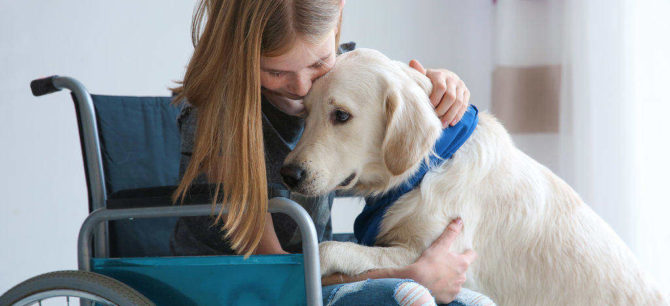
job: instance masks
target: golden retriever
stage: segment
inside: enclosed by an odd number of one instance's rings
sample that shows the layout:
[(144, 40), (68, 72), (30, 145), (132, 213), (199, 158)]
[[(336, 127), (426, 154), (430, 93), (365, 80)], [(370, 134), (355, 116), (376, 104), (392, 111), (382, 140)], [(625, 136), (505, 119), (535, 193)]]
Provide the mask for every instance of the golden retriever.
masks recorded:
[[(468, 280), (464, 286), (487, 295), (500, 305), (656, 305), (667, 304), (667, 300), (640, 269), (634, 255), (613, 230), (586, 205), (573, 189), (549, 170), (516, 148), (506, 130), (492, 115), (480, 112), (478, 125), (471, 136), (453, 156), (428, 172), (418, 187), (402, 196), (384, 215), (374, 247), (342, 242), (324, 242), (320, 244), (321, 275), (339, 272), (354, 275), (373, 269), (404, 266), (414, 262), (420, 255), (443, 231), (450, 220), (461, 216), (465, 227), (452, 247), (457, 253), (472, 248), (480, 255), (468, 270)], [(400, 185), (412, 175), (428, 156), (442, 129), (428, 98), (432, 85), (426, 77), (405, 64), (390, 60), (375, 50), (359, 49), (340, 56), (330, 72), (315, 82), (304, 102), (307, 114), (304, 134), (283, 165), (299, 170), (300, 176), (289, 184), (292, 190), (309, 195), (324, 194), (336, 189), (352, 189), (363, 195), (378, 195)]]

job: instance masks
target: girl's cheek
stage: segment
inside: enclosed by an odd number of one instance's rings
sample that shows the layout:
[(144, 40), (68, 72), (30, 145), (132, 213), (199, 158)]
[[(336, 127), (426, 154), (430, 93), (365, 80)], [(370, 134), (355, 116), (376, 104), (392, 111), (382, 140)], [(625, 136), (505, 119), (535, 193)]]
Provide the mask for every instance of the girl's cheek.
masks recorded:
[(323, 68), (317, 72), (316, 78), (319, 78), (324, 75), (328, 72), (329, 72), (332, 67), (326, 67), (324, 68)]
[(285, 85), (283, 85), (284, 82), (278, 79), (271, 77), (261, 77), (261, 85), (266, 88), (272, 90), (276, 90), (281, 88)]

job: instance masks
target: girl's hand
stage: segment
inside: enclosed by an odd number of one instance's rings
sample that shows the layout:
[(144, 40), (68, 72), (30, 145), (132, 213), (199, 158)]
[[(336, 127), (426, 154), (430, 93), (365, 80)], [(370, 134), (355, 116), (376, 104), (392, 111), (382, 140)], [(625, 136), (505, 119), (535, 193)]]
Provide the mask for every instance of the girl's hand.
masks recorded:
[(460, 232), (463, 226), (460, 217), (450, 223), (444, 232), (429, 248), (425, 250), (419, 259), (414, 263), (406, 267), (406, 273), (414, 280), (429, 289), (439, 303), (447, 303), (452, 302), (466, 280), (466, 271), (471, 263), (476, 259), (477, 255), (473, 250), (467, 250), (461, 254), (456, 253), (449, 250), (453, 242)]
[(454, 73), (445, 69), (430, 69), (426, 70), (417, 60), (411, 60), (409, 66), (424, 74), (431, 80), (433, 87), (430, 97), (431, 102), (435, 109), (437, 114), (441, 121), (444, 129), (448, 126), (453, 126), (460, 121), (469, 104), (470, 93), (464, 82)]

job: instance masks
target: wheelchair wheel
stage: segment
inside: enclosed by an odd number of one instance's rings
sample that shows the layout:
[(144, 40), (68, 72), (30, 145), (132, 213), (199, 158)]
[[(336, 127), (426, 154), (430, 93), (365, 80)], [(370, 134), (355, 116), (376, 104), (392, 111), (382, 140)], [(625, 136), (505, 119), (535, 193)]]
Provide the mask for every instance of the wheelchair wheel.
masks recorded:
[(95, 273), (83, 271), (58, 271), (40, 275), (27, 280), (15, 286), (0, 297), (0, 305), (40, 305), (44, 302), (49, 304), (68, 305), (85, 305), (92, 302), (96, 305), (155, 305), (151, 301), (135, 290), (128, 286), (112, 278)]

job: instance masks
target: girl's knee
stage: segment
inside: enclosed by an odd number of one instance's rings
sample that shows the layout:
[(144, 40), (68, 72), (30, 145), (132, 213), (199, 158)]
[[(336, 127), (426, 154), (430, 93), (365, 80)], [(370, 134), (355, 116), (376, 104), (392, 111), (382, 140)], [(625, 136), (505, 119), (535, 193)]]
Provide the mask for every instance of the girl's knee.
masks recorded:
[(401, 306), (421, 306), (436, 305), (435, 300), (427, 288), (415, 282), (411, 281), (407, 281), (398, 285), (395, 290), (393, 296), (396, 302)]

